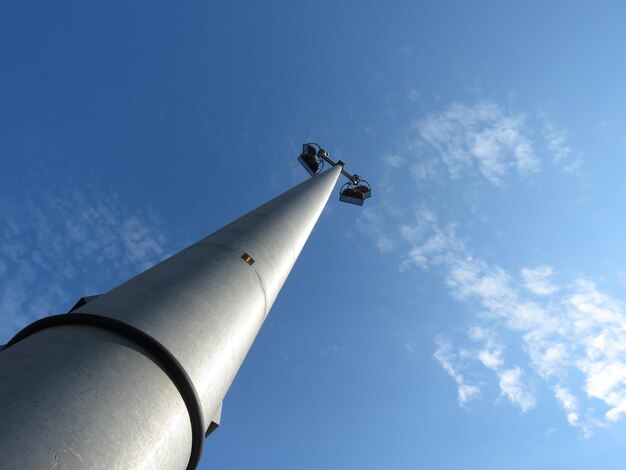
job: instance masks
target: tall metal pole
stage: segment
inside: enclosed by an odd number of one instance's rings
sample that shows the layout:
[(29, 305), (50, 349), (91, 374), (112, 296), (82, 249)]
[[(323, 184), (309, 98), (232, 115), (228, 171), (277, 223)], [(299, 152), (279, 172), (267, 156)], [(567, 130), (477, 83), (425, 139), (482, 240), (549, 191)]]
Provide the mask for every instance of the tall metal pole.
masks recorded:
[(337, 165), (290, 190), (198, 242), (103, 295), (84, 299), (69, 313), (46, 318), (26, 327), (0, 351), (0, 469), (194, 469), (202, 450), (203, 439), (219, 422), (221, 403), (289, 273), (317, 221), (343, 168)]

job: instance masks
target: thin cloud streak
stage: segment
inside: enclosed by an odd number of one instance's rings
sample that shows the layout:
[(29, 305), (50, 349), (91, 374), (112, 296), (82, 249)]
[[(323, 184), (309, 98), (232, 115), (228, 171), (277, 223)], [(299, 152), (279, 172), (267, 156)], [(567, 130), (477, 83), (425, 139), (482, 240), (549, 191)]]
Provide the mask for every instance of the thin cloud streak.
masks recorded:
[(505, 187), (510, 180), (516, 177), (526, 180), (541, 172), (549, 163), (567, 173), (579, 175), (582, 167), (582, 161), (569, 144), (567, 131), (559, 128), (549, 120), (545, 113), (524, 113), (509, 109), (489, 100), (483, 100), (471, 104), (453, 103), (440, 111), (430, 113), (411, 122), (406, 138), (408, 143), (391, 155), (382, 156), (382, 161), (388, 169), (398, 168), (407, 164), (411, 173), (421, 187), (426, 183), (448, 178), (453, 181), (468, 177), (485, 181), (497, 187)]
[[(408, 254), (414, 266), (424, 269), (435, 267), (443, 271), (445, 282), (452, 296), (472, 308), (478, 307), (475, 323), (484, 327), (474, 327), (467, 332), (471, 341), (485, 343), (481, 349), (470, 350), (465, 354), (496, 374), (501, 393), (524, 412), (536, 407), (535, 395), (523, 385), (524, 370), (517, 366), (506, 368), (502, 356), (502, 346), (497, 345), (486, 331), (508, 331), (517, 333), (528, 355), (528, 367), (554, 391), (556, 397), (562, 404), (570, 425), (580, 427), (587, 436), (602, 422), (589, 410), (578, 410), (578, 400), (571, 390), (578, 389), (586, 400), (597, 399), (605, 403), (604, 423), (620, 420), (626, 412), (626, 316), (621, 302), (599, 291), (594, 282), (578, 277), (568, 284), (560, 285), (553, 281), (554, 269), (548, 266), (522, 269), (519, 279), (499, 267), (475, 258), (451, 232), (445, 242), (436, 244), (437, 249), (423, 250), (424, 241), (442, 232), (432, 212), (422, 211), (423, 219), (411, 227), (403, 226), (404, 240), (416, 243), (421, 257), (410, 256), (416, 247), (409, 248)], [(448, 358), (447, 362), (439, 361), (459, 386), (466, 383), (450, 371), (453, 355), (442, 356), (441, 351), (439, 356)], [(583, 382), (576, 378), (582, 374)], [(405, 261), (401, 266), (407, 268)]]
[(438, 336), (436, 339), (437, 348), (433, 356), (441, 366), (455, 382), (457, 385), (457, 398), (460, 405), (464, 406), (471, 400), (479, 398), (481, 394), (479, 385), (473, 384), (469, 384), (462, 372), (463, 366), (458, 355), (454, 353), (451, 341), (443, 336)]
[(86, 193), (79, 190), (58, 188), (49, 192), (45, 198), (5, 198), (0, 201), (0, 208), (6, 223), (0, 227), (0, 307), (5, 320), (0, 328), (0, 336), (6, 339), (34, 319), (66, 310), (79, 296), (97, 293), (96, 289), (112, 287), (103, 283), (112, 278), (122, 280), (158, 262), (167, 255), (166, 240), (157, 223), (144, 214), (131, 213), (109, 196), (92, 192)]
[[(431, 114), (424, 118), (413, 122), (412, 128), (417, 131), (420, 140), (436, 151), (452, 179), (458, 178), (464, 173), (473, 173), (477, 171), (491, 183), (501, 187), (511, 172), (515, 172), (525, 177), (539, 171), (541, 167), (539, 159), (535, 154), (533, 142), (528, 136), (525, 126), (525, 116), (508, 112), (495, 103), (486, 101), (470, 106), (456, 103), (451, 105), (443, 112)], [(422, 171), (416, 169), (415, 172), (421, 175)]]
[(535, 294), (544, 296), (545, 295), (551, 295), (558, 291), (558, 287), (550, 282), (550, 278), (554, 275), (553, 269), (549, 266), (541, 266), (533, 269), (525, 268), (521, 270), (521, 277), (523, 278), (525, 287)]
[(553, 164), (567, 172), (574, 174), (579, 174), (582, 167), (582, 162), (580, 158), (574, 155), (574, 152), (567, 142), (568, 140), (567, 133), (564, 129), (560, 129), (547, 119), (546, 115), (541, 115), (544, 122), (543, 134), (549, 154), (551, 155)]
[(536, 406), (536, 400), (534, 394), (527, 390), (522, 381), (523, 371), (518, 367), (502, 371), (499, 375), (499, 385), (502, 392), (511, 402), (520, 408), (522, 412), (526, 412)]
[[(442, 215), (421, 200), (405, 201), (399, 216), (378, 213), (376, 230), (370, 233), (381, 252), (402, 252), (399, 271), (407, 271), (416, 268), (438, 273), (453, 298), (465, 305), (473, 314), (467, 333), (468, 345), (440, 334), (436, 339), (435, 359), (456, 384), (458, 401), (463, 406), (485, 394), (481, 387), (485, 382), (470, 383), (467, 377), (490, 376), (504, 398), (525, 413), (539, 406), (538, 384), (551, 391), (565, 413), (567, 422), (588, 436), (598, 427), (620, 419), (626, 412), (626, 347), (626, 316), (620, 302), (601, 292), (592, 281), (581, 276), (564, 281), (552, 266), (544, 264), (509, 270), (476, 255), (458, 235), (459, 225), (442, 221)], [(438, 194), (459, 179), (470, 179), (469, 188), (492, 185), (503, 189), (511, 179), (528, 180), (551, 164), (571, 174), (581, 166), (567, 140), (567, 133), (553, 125), (544, 114), (529, 115), (505, 108), (489, 100), (469, 105), (456, 103), (411, 122), (407, 146), (392, 157), (384, 157), (383, 162), (388, 172), (409, 171), (417, 185), (415, 189), (426, 195)], [(520, 347), (516, 347), (516, 364), (507, 363), (504, 346), (497, 337), (516, 338)], [(606, 408), (599, 417), (592, 400), (600, 400)], [(361, 220), (369, 227), (373, 216), (365, 212)]]

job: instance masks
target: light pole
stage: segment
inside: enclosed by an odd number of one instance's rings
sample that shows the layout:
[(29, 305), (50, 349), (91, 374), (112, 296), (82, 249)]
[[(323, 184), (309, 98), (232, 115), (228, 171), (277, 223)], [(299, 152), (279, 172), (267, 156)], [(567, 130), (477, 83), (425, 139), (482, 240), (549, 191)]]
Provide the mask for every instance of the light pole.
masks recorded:
[(69, 313), (45, 318), (25, 327), (0, 351), (0, 469), (131, 469), (192, 469), (197, 465), (205, 436), (219, 425), (222, 401), (289, 273), (317, 221), (343, 168), (343, 163), (334, 164), (323, 149), (319, 150), (333, 167), (300, 184), (175, 255), (100, 296), (82, 298)]

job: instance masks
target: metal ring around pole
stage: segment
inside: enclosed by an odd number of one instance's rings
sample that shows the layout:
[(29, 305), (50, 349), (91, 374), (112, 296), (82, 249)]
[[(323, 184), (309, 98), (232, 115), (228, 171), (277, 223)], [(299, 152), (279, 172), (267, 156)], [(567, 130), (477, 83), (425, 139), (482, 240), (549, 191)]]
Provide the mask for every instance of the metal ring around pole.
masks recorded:
[(153, 362), (162, 369), (174, 384), (179, 392), (186, 406), (190, 419), (192, 431), (192, 445), (187, 470), (194, 470), (198, 465), (203, 449), (205, 434), (204, 418), (200, 401), (193, 383), (184, 368), (171, 352), (157, 340), (138, 328), (116, 319), (100, 315), (85, 313), (71, 313), (51, 316), (35, 321), (18, 332), (1, 350), (7, 349), (20, 341), (37, 332), (51, 327), (73, 325), (84, 325), (103, 329), (120, 335), (139, 345), (156, 358)]

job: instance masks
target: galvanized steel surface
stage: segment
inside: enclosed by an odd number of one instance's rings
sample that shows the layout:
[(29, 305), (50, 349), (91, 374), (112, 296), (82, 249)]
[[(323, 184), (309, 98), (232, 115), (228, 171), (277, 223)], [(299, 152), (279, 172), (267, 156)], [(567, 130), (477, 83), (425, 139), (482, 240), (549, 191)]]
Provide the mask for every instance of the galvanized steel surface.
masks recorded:
[(84, 469), (161, 468), (184, 469), (188, 461), (191, 438), (191, 429), (185, 405), (178, 391), (164, 372), (133, 344), (113, 333), (83, 326), (67, 326), (42, 330), (0, 353), (0, 469)]
[[(146, 352), (115, 334), (84, 326), (63, 326), (41, 331), (0, 353), (0, 468), (141, 468), (184, 469), (189, 458), (191, 432), (187, 410), (174, 385)], [(76, 310), (115, 318), (138, 328), (155, 338), (175, 356), (189, 375), (199, 395), (206, 425), (221, 407), (222, 401), (262, 324), (326, 203), (342, 169), (338, 166), (306, 181), (163, 262)], [(255, 261), (250, 265), (241, 258), (245, 252)]]

